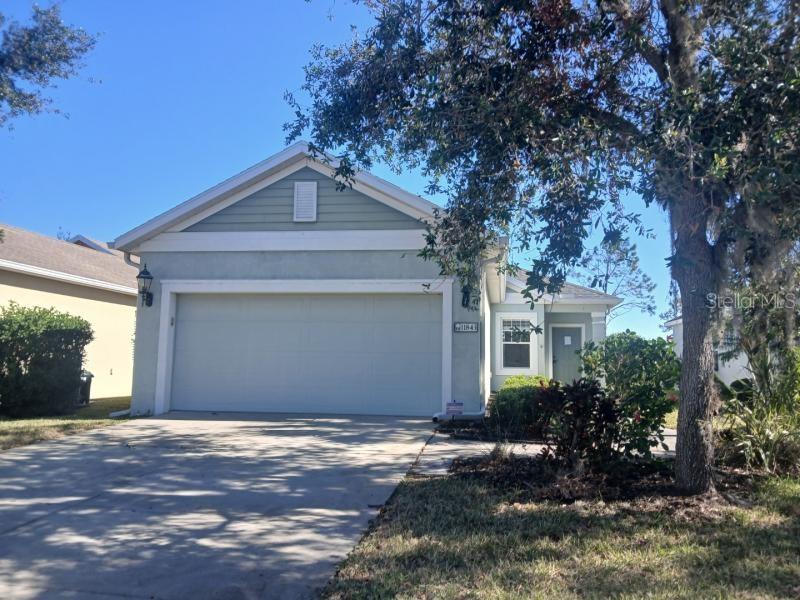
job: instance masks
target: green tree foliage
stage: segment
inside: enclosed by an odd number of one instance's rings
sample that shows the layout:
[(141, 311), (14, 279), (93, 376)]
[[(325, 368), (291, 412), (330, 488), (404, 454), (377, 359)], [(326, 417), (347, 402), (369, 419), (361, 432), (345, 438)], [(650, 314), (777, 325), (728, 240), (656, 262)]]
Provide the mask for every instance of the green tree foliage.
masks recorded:
[(529, 297), (558, 290), (581, 256), (595, 224), (601, 222), (604, 238), (611, 241), (641, 228), (637, 217), (621, 201), (633, 193), (662, 206), (669, 216), (674, 252), (668, 263), (680, 290), (684, 323), (684, 357), (676, 466), (676, 479), (683, 491), (700, 493), (712, 488), (713, 438), (710, 421), (717, 407), (712, 332), (715, 315), (704, 299), (722, 290), (733, 261), (743, 273), (758, 267), (786, 247), (774, 240), (800, 240), (800, 42), (800, 4), (790, 0), (622, 0), (499, 2), (492, 0), (371, 0), (376, 25), (340, 48), (317, 47), (306, 74), (307, 106), (295, 102), (296, 118), (287, 126), (290, 139), (308, 132), (316, 149), (338, 154), (337, 175), (345, 182), (357, 168), (368, 168), (377, 157), (399, 168), (418, 167), (431, 179), (430, 190), (447, 194), (447, 208), (430, 228), (425, 256), (438, 261), (444, 272), (470, 280), (485, 249), (510, 232), (519, 249), (535, 254), (527, 279)]
[(0, 30), (2, 37), (0, 44), (0, 126), (7, 124), (9, 120), (25, 114), (34, 115), (46, 110), (52, 101), (44, 95), (44, 90), (54, 86), (55, 81), (66, 79), (76, 74), (83, 58), (94, 46), (96, 38), (81, 29), (62, 23), (59, 4), (46, 8), (34, 7), (30, 25), (9, 20), (0, 12)]
[(23, 307), (12, 302), (6, 307), (0, 309), (0, 415), (22, 417), (63, 414), (73, 409), (77, 399), (85, 347), (94, 338), (90, 324), (84, 319), (51, 309)]
[(626, 329), (625, 332), (614, 334), (599, 342), (588, 342), (583, 349), (581, 355), (584, 374), (588, 377), (602, 380), (609, 395), (618, 399), (620, 419), (621, 438), (629, 442), (624, 449), (626, 454), (650, 454), (651, 446), (656, 445), (656, 440), (662, 443), (665, 415), (675, 408), (671, 395), (680, 377), (681, 365), (670, 343), (661, 338), (645, 339)]

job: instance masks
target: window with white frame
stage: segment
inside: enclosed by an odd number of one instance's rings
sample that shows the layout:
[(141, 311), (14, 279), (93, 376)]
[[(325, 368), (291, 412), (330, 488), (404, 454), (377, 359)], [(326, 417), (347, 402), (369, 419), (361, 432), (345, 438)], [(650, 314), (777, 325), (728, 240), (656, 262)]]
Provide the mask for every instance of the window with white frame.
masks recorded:
[(505, 369), (531, 369), (532, 339), (533, 323), (527, 319), (504, 319), (501, 322), (501, 366)]

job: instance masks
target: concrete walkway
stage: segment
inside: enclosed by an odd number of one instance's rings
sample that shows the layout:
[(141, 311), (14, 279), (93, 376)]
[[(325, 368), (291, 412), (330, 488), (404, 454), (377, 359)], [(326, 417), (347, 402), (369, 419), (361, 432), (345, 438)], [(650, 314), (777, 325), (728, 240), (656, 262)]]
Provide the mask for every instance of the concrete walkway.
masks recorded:
[(412, 419), (331, 417), (315, 418), (177, 413), (166, 418), (138, 420), (66, 438), (0, 453), (0, 598), (165, 598), (220, 599), (299, 598), (313, 596), (359, 539), (378, 507), (385, 502), (431, 435), (431, 423)]
[[(429, 441), (414, 466), (412, 472), (417, 475), (436, 477), (446, 476), (455, 457), (467, 458), (488, 456), (495, 446), (497, 442), (453, 438), (447, 433), (441, 433), (437, 432)], [(509, 443), (503, 444), (506, 450), (518, 456), (536, 456), (544, 449), (543, 444), (532, 443)], [(674, 456), (676, 437), (676, 431), (671, 429), (664, 429), (664, 443), (668, 446), (666, 452), (661, 446), (653, 448), (653, 455), (664, 457)]]

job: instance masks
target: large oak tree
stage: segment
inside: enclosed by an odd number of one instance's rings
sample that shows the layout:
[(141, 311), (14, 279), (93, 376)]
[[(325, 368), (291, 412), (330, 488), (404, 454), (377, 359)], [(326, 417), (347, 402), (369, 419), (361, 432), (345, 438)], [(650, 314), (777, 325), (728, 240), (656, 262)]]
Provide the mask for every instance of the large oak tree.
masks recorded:
[(710, 420), (716, 405), (712, 335), (715, 313), (707, 298), (725, 293), (730, 266), (757, 271), (788, 245), (774, 241), (798, 239), (800, 100), (797, 1), (709, 0), (444, 0), (370, 1), (376, 25), (340, 48), (316, 48), (306, 74), (307, 104), (296, 104), (296, 119), (288, 125), (290, 139), (307, 132), (316, 148), (339, 154), (338, 176), (344, 180), (377, 158), (399, 167), (420, 167), (431, 180), (431, 190), (447, 193), (447, 208), (431, 228), (424, 255), (439, 262), (444, 271), (469, 281), (484, 249), (510, 230), (520, 248), (535, 253), (527, 280), (531, 294), (556, 291), (581, 255), (594, 223), (603, 222), (607, 236), (623, 236), (636, 218), (621, 200), (634, 195), (658, 204), (669, 214), (674, 252), (668, 262), (681, 294), (685, 333), (676, 469), (677, 482), (686, 492), (697, 493), (712, 489), (713, 444)]

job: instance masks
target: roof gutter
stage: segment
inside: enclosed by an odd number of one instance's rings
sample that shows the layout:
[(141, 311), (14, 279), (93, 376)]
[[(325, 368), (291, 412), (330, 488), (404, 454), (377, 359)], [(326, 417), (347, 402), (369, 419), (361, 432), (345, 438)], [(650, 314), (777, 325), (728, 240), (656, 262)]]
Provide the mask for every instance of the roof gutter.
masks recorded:
[(111, 291), (134, 296), (138, 293), (136, 288), (95, 279), (71, 274), (8, 260), (0, 259), (0, 269), (44, 278), (67, 283)]

